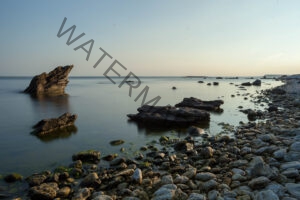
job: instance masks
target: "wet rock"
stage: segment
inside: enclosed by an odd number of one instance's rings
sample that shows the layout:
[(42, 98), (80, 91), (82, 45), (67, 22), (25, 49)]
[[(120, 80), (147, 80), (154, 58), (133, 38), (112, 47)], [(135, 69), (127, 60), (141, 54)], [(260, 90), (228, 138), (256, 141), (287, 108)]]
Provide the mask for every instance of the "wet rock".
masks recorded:
[(286, 191), (287, 191), (285, 187), (282, 185), (275, 182), (271, 182), (265, 189), (267, 190), (271, 190), (272, 191), (280, 198), (283, 198), (281, 197), (285, 196)]
[(139, 108), (138, 109), (139, 114), (131, 114), (127, 115), (131, 120), (136, 121), (142, 123), (146, 126), (148, 125), (153, 127), (154, 124), (158, 126), (168, 127), (169, 126), (185, 126), (193, 124), (201, 123), (202, 122), (209, 122), (210, 118), (210, 114), (209, 113), (199, 109), (184, 107), (179, 108), (168, 106), (151, 106), (145, 105)]
[(57, 197), (64, 198), (70, 197), (69, 196), (71, 192), (71, 188), (67, 186), (65, 187), (64, 187), (58, 190), (57, 193)]
[[(98, 195), (93, 195), (93, 196), (92, 200), (113, 200), (113, 198), (111, 196), (102, 194), (96, 194)], [(132, 200), (134, 200), (133, 198)]]
[(134, 170), (134, 172), (132, 176), (133, 181), (140, 184), (142, 183), (143, 178), (141, 169), (137, 168)]
[(117, 157), (117, 154), (110, 154), (105, 156), (102, 158), (102, 159), (106, 161), (111, 161)]
[(270, 182), (270, 180), (266, 177), (262, 176), (260, 177), (252, 179), (248, 184), (250, 188), (251, 187), (253, 189), (261, 189), (266, 187)]
[(204, 83), (204, 81), (198, 81), (198, 83)]
[(261, 80), (258, 79), (253, 82), (252, 81), (252, 85), (257, 86), (261, 86)]
[(99, 151), (93, 150), (86, 150), (88, 151), (83, 151), (73, 155), (72, 157), (73, 161), (80, 160), (83, 162), (94, 163), (98, 163), (100, 161), (101, 153)]
[(283, 159), (286, 154), (286, 149), (280, 149), (278, 150), (273, 153), (273, 157), (279, 160)]
[(171, 88), (174, 90), (178, 89), (174, 86)]
[(44, 183), (40, 185), (32, 187), (29, 191), (29, 195), (32, 200), (51, 200), (55, 198), (57, 194), (58, 189), (59, 191), (58, 184), (56, 183)]
[(201, 100), (193, 97), (189, 97), (191, 98), (184, 98), (183, 101), (175, 105), (175, 107), (187, 107), (199, 109), (209, 111), (213, 111), (220, 112), (224, 111), (220, 108), (220, 105), (224, 104), (224, 101), (222, 100), (204, 101)]
[(55, 134), (56, 133), (60, 130), (70, 128), (70, 131), (73, 131), (74, 127), (75, 120), (77, 119), (77, 115), (73, 115), (69, 113), (64, 113), (64, 114), (57, 118), (45, 119), (42, 120), (33, 126), (34, 129), (33, 134), (37, 135), (38, 136), (42, 136), (47, 135), (53, 133)]
[(217, 200), (219, 198), (220, 194), (217, 190), (212, 190), (208, 192), (208, 200)]
[(9, 183), (15, 182), (18, 181), (22, 181), (23, 177), (19, 174), (15, 173), (11, 173), (13, 174), (6, 175), (4, 178), (5, 181)]
[(189, 179), (193, 179), (191, 178), (195, 177), (197, 170), (196, 168), (191, 167), (185, 170), (187, 171), (185, 172), (181, 175), (188, 177)]
[(249, 82), (245, 82), (240, 85), (244, 86), (249, 86), (253, 85)]
[(278, 111), (278, 107), (276, 106), (271, 106), (273, 105), (269, 106), (268, 111), (271, 112), (277, 112)]
[(174, 146), (174, 149), (177, 151), (182, 151), (184, 152), (193, 150), (194, 145), (193, 144), (186, 141), (179, 141), (181, 142), (177, 142)]
[(192, 136), (199, 136), (205, 133), (204, 129), (194, 126), (192, 126), (188, 128), (187, 132)]
[(26, 93), (28, 93), (34, 96), (45, 95), (52, 95), (50, 96), (64, 94), (64, 90), (68, 83), (68, 76), (73, 67), (73, 65), (69, 65), (68, 66), (64, 66), (64, 67), (60, 66), (56, 68), (52, 71), (47, 74), (48, 73), (43, 73), (34, 77), (31, 81), (29, 86), (23, 91)]
[(125, 141), (123, 140), (114, 140), (109, 143), (114, 146), (115, 146), (123, 144)]
[(76, 192), (72, 198), (72, 200), (84, 200), (88, 199), (91, 195), (91, 192), (89, 188), (82, 188), (80, 189)]
[(288, 183), (286, 184), (285, 185), (285, 186), (290, 194), (294, 197), (298, 199), (300, 199), (300, 184), (298, 183)]
[(214, 87), (215, 86), (218, 86), (219, 84), (219, 82), (213, 82)]
[(27, 178), (26, 179), (26, 180), (30, 186), (36, 186), (42, 184), (47, 178), (47, 176), (43, 174), (35, 174), (33, 175), (32, 175)]
[(85, 177), (84, 178), (81, 183), (80, 186), (83, 187), (92, 187), (96, 188), (96, 187), (100, 186), (101, 182), (97, 174), (98, 173), (93, 172), (95, 173), (91, 173), (89, 174)]
[(279, 200), (279, 197), (271, 190), (266, 190), (258, 192), (254, 197), (254, 200), (267, 200), (265, 199)]
[(113, 176), (132, 176), (134, 172), (134, 170), (132, 169), (125, 169), (123, 170), (118, 172)]

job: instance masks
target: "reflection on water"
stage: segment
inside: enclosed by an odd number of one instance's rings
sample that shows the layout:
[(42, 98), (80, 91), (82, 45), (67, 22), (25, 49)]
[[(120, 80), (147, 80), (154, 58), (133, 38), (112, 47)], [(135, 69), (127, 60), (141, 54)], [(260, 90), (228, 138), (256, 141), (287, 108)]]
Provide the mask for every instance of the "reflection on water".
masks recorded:
[(34, 135), (38, 138), (43, 142), (51, 142), (58, 139), (66, 139), (73, 135), (74, 134), (76, 134), (78, 129), (77, 128), (76, 126), (67, 126), (69, 127), (62, 128), (58, 130), (52, 132), (44, 135)]
[(43, 113), (48, 112), (51, 110), (59, 113), (66, 112), (70, 112), (69, 99), (69, 95), (67, 94), (62, 94), (64, 95), (54, 96), (44, 96), (46, 95), (31, 96), (30, 94), (32, 106), (33, 111), (37, 113)]
[(191, 124), (181, 125), (180, 126), (176, 125), (169, 126), (161, 125), (160, 126), (156, 124), (157, 125), (155, 125), (151, 123), (135, 122), (137, 121), (128, 120), (127, 123), (136, 125), (137, 129), (137, 130), (139, 133), (143, 133), (147, 135), (156, 134), (162, 134), (169, 131), (175, 131), (179, 133), (183, 133), (186, 132), (187, 128), (192, 125), (205, 129), (209, 128), (209, 121), (195, 124)]

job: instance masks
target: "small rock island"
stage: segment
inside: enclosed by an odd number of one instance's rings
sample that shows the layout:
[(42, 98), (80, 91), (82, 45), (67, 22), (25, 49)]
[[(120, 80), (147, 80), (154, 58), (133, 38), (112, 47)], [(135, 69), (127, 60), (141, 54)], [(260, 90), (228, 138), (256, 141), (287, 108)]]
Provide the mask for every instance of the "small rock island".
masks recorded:
[(73, 65), (68, 65), (66, 66), (59, 66), (55, 68), (55, 69), (48, 73), (43, 73), (39, 75), (36, 75), (31, 81), (29, 85), (24, 91), (24, 92), (29, 94), (33, 96), (38, 96), (42, 95), (51, 96), (61, 95), (65, 93), (65, 88), (67, 85), (69, 81), (68, 80), (68, 76), (71, 71), (73, 67)]

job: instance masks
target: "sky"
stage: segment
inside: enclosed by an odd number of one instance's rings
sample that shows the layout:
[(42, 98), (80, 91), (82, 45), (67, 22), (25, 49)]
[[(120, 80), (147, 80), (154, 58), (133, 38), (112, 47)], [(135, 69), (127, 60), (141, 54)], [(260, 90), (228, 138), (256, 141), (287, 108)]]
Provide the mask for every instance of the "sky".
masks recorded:
[[(112, 67), (123, 77), (131, 72), (138, 76), (251, 76), (269, 74), (300, 74), (300, 1), (294, 0), (191, 0), (184, 1), (174, 0), (152, 0), (147, 1), (133, 0), (90, 1), (68, 0), (61, 1), (53, 0), (49, 1), (31, 0), (26, 1), (8, 0), (1, 0), (0, 13), (0, 76), (30, 76), (50, 71), (57, 66), (71, 64), (75, 66), (70, 76), (102, 76), (112, 63), (116, 60), (124, 66), (126, 70), (117, 64)], [(57, 35), (64, 18), (68, 18), (62, 28), (62, 32), (74, 25), (76, 26), (72, 39), (85, 32), (85, 35), (71, 44), (66, 44), (71, 31), (59, 37)], [(95, 42), (86, 61), (87, 53), (83, 48), (73, 49), (91, 40)], [(97, 67), (93, 67), (103, 54), (99, 47), (104, 50), (113, 58), (104, 57)], [(91, 43), (84, 46), (87, 52)], [(111, 76), (117, 75), (110, 71)]]

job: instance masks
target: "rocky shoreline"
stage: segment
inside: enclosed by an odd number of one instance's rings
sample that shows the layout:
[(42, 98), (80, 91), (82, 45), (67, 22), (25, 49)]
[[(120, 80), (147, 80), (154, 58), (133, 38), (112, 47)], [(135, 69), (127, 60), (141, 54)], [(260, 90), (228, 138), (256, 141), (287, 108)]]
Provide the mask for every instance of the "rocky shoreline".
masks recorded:
[[(179, 200), (183, 199), (194, 200), (202, 199), (217, 200), (229, 200), (233, 199), (246, 200), (275, 199), (293, 200), (300, 199), (300, 110), (299, 79), (287, 80), (287, 84), (273, 90), (264, 91), (254, 100), (258, 102), (262, 100), (269, 102), (269, 106), (273, 106), (279, 109), (266, 111), (259, 121), (250, 122), (236, 127), (234, 139), (226, 135), (212, 136), (203, 135), (203, 143), (196, 142), (197, 138), (190, 136), (184, 139), (173, 139), (163, 136), (155, 143), (141, 147), (140, 152), (132, 159), (112, 154), (101, 158), (101, 152), (93, 150), (80, 152), (72, 156), (74, 162), (67, 166), (58, 168), (53, 171), (47, 171), (29, 176), (24, 180), (19, 176), (12, 174), (5, 177), (9, 182), (16, 181), (26, 182), (27, 186), (23, 195), (16, 197), (12, 194), (7, 194), (7, 199), (30, 199), (49, 200), (53, 199), (94, 200), (169, 200)], [(102, 165), (104, 157), (108, 165)], [(5, 193), (1, 196), (5, 199)]]

